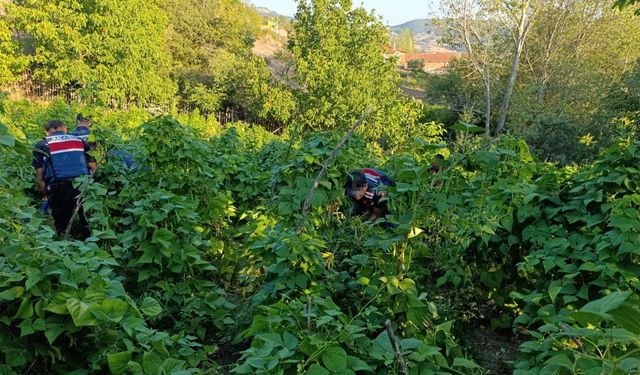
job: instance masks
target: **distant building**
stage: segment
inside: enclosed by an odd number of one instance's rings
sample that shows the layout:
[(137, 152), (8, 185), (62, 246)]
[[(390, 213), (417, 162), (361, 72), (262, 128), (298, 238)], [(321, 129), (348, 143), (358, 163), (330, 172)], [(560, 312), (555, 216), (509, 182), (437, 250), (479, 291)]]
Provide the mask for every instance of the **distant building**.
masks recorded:
[(387, 49), (385, 56), (388, 58), (397, 57), (397, 67), (404, 69), (409, 69), (412, 65), (421, 67), (425, 72), (443, 72), (455, 58), (461, 57), (462, 53), (441, 48), (431, 52), (417, 53), (406, 53), (398, 50), (394, 47)]

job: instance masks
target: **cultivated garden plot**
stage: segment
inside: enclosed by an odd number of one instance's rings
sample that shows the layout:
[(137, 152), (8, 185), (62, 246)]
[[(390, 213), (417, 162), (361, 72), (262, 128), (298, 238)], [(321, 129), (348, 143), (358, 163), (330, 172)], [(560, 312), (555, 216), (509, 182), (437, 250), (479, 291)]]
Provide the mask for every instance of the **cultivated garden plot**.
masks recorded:
[[(93, 235), (85, 241), (56, 238), (48, 218), (37, 212), (28, 144), (38, 139), (38, 127), (25, 127), (21, 137), (2, 127), (0, 237), (0, 368), (3, 373), (88, 373), (97, 372), (149, 374), (225, 373), (308, 374), (385, 374), (484, 373), (473, 357), (480, 349), (462, 346), (460, 338), (478, 323), (515, 337), (522, 343), (512, 369), (517, 374), (560, 373), (633, 373), (639, 366), (640, 339), (638, 285), (640, 146), (634, 142), (610, 148), (593, 165), (565, 170), (533, 160), (525, 142), (506, 137), (497, 142), (470, 141), (461, 152), (436, 147), (437, 137), (417, 142), (410, 151), (383, 155), (357, 135), (349, 139), (318, 185), (308, 215), (301, 217), (302, 205), (320, 169), (337, 144), (338, 136), (326, 132), (276, 135), (242, 124), (219, 129), (209, 138), (202, 125), (186, 126), (171, 117), (158, 117), (136, 126), (110, 129), (94, 152), (101, 167), (95, 177), (78, 180)], [(344, 196), (344, 177), (363, 160), (391, 172), (398, 185), (387, 189), (393, 227), (385, 229), (349, 216), (350, 205)], [(112, 148), (130, 149), (141, 166), (134, 171), (108, 154)], [(447, 151), (447, 168), (435, 174), (430, 172), (430, 155)]]

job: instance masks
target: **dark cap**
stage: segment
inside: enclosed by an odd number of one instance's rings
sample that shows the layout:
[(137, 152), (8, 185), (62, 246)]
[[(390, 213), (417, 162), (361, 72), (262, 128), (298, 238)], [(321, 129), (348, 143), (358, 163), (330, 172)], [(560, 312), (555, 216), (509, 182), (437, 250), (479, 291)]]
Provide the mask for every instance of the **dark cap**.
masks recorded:
[(47, 131), (48, 131), (55, 128), (64, 127), (66, 126), (62, 121), (57, 119), (54, 119), (47, 122), (44, 127), (46, 132)]
[(76, 117), (76, 121), (78, 122), (83, 121), (90, 121), (92, 120), (92, 116), (84, 116), (82, 113), (78, 113)]

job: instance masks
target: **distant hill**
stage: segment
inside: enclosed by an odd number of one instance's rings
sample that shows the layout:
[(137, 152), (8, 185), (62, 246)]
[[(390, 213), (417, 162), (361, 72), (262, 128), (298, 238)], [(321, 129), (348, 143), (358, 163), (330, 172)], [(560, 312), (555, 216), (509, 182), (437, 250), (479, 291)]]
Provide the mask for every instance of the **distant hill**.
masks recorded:
[(438, 35), (440, 34), (438, 28), (434, 24), (433, 19), (415, 19), (396, 26), (391, 27), (392, 32), (396, 33), (400, 33), (400, 30), (405, 29), (411, 30), (413, 34), (420, 34), (429, 33)]
[(259, 14), (263, 17), (271, 17), (275, 18), (284, 17), (288, 19), (291, 19), (291, 17), (282, 15), (266, 7), (255, 7)]
[(392, 40), (404, 29), (412, 30), (416, 51), (432, 51), (440, 46), (439, 41), (442, 35), (438, 27), (434, 23), (433, 19), (415, 19), (396, 26), (391, 27), (391, 36)]

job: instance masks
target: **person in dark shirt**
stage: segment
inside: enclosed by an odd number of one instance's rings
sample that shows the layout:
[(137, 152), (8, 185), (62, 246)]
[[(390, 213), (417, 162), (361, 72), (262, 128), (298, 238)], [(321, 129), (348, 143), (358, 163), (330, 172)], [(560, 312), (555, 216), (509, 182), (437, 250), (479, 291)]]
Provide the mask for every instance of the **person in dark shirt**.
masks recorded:
[[(35, 145), (32, 164), (35, 170), (38, 187), (44, 200), (49, 203), (54, 221), (56, 231), (59, 236), (63, 236), (73, 215), (77, 203), (79, 192), (73, 186), (73, 180), (78, 176), (93, 174), (97, 166), (95, 159), (88, 154), (89, 144), (76, 136), (67, 133), (67, 126), (61, 120), (50, 120), (45, 126), (46, 137)], [(89, 237), (89, 228), (84, 214), (81, 207), (79, 207), (82, 234), (83, 238)]]
[(91, 150), (95, 149), (96, 144), (90, 139), (94, 137), (92, 137), (91, 132), (92, 120), (91, 116), (85, 116), (79, 112), (76, 117), (76, 129), (68, 133), (78, 137), (89, 144)]
[(356, 202), (351, 216), (359, 216), (370, 212), (371, 214), (367, 220), (374, 223), (378, 218), (383, 217), (389, 212), (386, 201), (381, 198), (386, 197), (386, 193), (380, 189), (381, 185), (390, 186), (395, 186), (395, 182), (384, 173), (379, 170), (371, 168), (365, 168), (361, 170), (354, 170), (349, 174), (345, 185), (346, 191), (346, 195)]
[(443, 155), (442, 154), (438, 154), (432, 159), (429, 171), (431, 174), (435, 174), (445, 169), (445, 160)]

